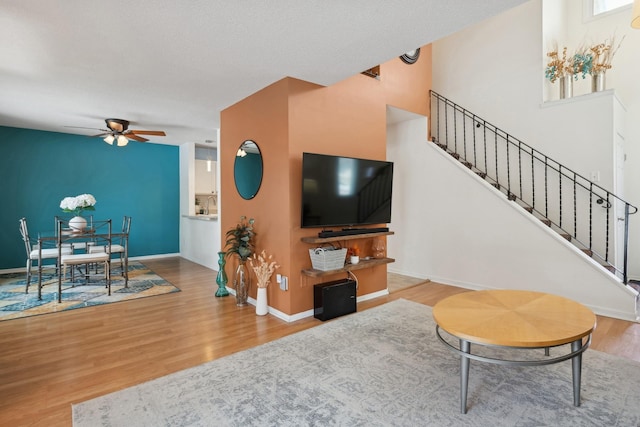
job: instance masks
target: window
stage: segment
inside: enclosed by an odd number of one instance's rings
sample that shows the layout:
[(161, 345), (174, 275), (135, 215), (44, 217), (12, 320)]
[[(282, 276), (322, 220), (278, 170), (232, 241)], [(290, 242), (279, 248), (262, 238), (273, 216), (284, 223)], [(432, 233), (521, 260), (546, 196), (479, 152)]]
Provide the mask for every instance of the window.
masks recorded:
[(592, 0), (591, 14), (593, 16), (595, 16), (612, 11), (631, 4), (634, 0)]

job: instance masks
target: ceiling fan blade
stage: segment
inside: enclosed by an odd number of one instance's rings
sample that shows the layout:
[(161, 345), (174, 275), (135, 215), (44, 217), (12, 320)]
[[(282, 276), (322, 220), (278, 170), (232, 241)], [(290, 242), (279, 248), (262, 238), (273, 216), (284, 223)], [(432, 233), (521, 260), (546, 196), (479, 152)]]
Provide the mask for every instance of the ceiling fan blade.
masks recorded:
[(97, 128), (87, 127), (69, 126), (63, 126), (66, 128), (84, 129), (94, 130), (98, 130), (104, 132), (108, 132), (108, 130), (106, 129)]
[(130, 132), (123, 135), (127, 138), (132, 139), (133, 139), (140, 142), (145, 142), (149, 140), (145, 138), (144, 138), (134, 134), (135, 133)]
[(102, 137), (110, 134), (110, 132), (107, 132), (103, 133), (95, 135), (91, 135), (90, 137)]
[(143, 135), (164, 136), (166, 136), (165, 132), (161, 131), (141, 130), (131, 130), (128, 132), (141, 135)]

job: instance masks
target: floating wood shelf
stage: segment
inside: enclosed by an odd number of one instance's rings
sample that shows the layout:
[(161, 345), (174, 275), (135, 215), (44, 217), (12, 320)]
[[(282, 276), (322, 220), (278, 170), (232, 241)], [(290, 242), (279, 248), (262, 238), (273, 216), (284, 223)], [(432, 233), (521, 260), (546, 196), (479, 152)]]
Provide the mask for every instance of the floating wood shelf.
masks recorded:
[(377, 232), (361, 234), (347, 235), (331, 237), (324, 238), (316, 237), (306, 237), (300, 238), (302, 242), (313, 244), (334, 242), (339, 241), (352, 240), (377, 237), (395, 234), (391, 231), (386, 232)]
[(346, 264), (343, 268), (339, 269), (325, 271), (321, 270), (313, 269), (308, 269), (302, 270), (302, 274), (313, 277), (321, 277), (354, 270), (358, 270), (362, 269), (395, 262), (395, 259), (389, 258), (373, 258), (369, 259), (361, 259), (358, 264)]

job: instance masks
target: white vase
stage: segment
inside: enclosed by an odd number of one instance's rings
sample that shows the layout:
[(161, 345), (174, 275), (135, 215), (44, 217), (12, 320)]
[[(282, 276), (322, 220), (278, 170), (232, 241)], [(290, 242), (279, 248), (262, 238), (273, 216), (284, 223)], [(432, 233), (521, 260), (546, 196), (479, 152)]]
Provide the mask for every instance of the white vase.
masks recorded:
[(80, 216), (75, 216), (69, 220), (69, 226), (72, 230), (79, 231), (83, 231), (87, 226), (87, 220), (84, 218)]
[(256, 310), (256, 315), (264, 315), (268, 314), (267, 293), (267, 287), (258, 287), (257, 291)]

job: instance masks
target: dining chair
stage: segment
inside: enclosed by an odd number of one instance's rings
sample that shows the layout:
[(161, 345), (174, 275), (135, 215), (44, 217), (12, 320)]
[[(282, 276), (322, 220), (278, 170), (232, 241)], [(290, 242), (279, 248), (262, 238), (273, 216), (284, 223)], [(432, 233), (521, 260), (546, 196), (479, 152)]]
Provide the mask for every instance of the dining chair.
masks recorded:
[(105, 246), (98, 245), (88, 246), (88, 253), (101, 253), (106, 251), (112, 255), (114, 254), (118, 254), (123, 277), (125, 278), (125, 287), (128, 287), (128, 246), (131, 223), (131, 216), (124, 216), (122, 224), (121, 233), (114, 233), (110, 251), (106, 250)]
[(66, 276), (66, 271), (67, 267), (71, 267), (70, 281), (74, 283), (74, 267), (84, 265), (85, 269), (85, 281), (89, 284), (90, 274), (90, 270), (89, 266), (93, 264), (103, 264), (105, 274), (106, 286), (108, 289), (108, 295), (111, 295), (110, 265), (110, 258), (109, 253), (112, 237), (111, 220), (100, 221), (95, 223), (89, 234), (85, 232), (64, 234), (63, 227), (64, 221), (59, 220), (57, 225), (58, 247), (65, 249), (64, 244), (71, 242), (76, 239), (84, 239), (89, 236), (96, 240), (101, 240), (107, 249), (106, 251), (94, 253), (72, 253), (60, 256), (60, 267), (62, 271), (58, 278), (58, 302), (61, 302), (62, 296), (62, 278)]
[(32, 244), (29, 235), (27, 221), (24, 217), (19, 220), (19, 226), (26, 252), (26, 276), (25, 293), (28, 293), (32, 272), (33, 264), (35, 260), (38, 265), (39, 284), (41, 281), (42, 260), (49, 259), (56, 259), (56, 271), (59, 267), (59, 263), (58, 256), (60, 251), (64, 255), (72, 254), (72, 249), (69, 247), (63, 247), (61, 251), (56, 248), (41, 248), (39, 244)]

